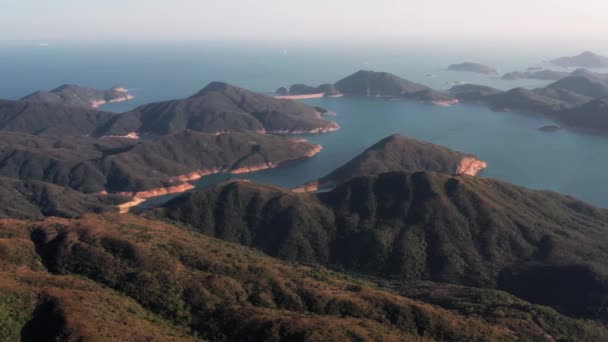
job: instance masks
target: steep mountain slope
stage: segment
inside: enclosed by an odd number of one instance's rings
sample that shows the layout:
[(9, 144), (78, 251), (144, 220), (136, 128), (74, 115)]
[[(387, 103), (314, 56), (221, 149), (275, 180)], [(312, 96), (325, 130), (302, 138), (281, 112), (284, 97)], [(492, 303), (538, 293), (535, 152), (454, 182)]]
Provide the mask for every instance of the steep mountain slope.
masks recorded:
[(388, 173), (377, 176), (356, 178), (329, 192), (316, 195), (294, 193), (284, 189), (245, 182), (232, 182), (180, 196), (150, 214), (182, 222), (203, 233), (259, 248), (271, 255), (286, 259), (324, 264), (339, 269), (408, 281), (427, 280), (489, 288), (499, 288), (533, 302), (552, 306), (562, 312), (578, 316), (608, 319), (605, 301), (608, 296), (608, 253), (604, 247), (608, 241), (608, 211), (595, 208), (570, 197), (548, 192), (529, 190), (494, 180), (465, 176), (450, 176), (433, 173)]
[(558, 121), (570, 127), (587, 131), (599, 133), (603, 133), (608, 132), (608, 97), (604, 97), (587, 103), (575, 108), (556, 113), (555, 116)]
[(430, 88), (404, 79), (390, 73), (361, 70), (335, 83), (335, 87), (338, 91), (346, 96), (356, 96), (377, 97), (398, 98), (414, 100), (437, 104), (453, 104), (455, 99), (451, 95), (436, 91)]
[(96, 108), (108, 102), (121, 102), (133, 99), (133, 96), (129, 94), (125, 88), (116, 87), (106, 90), (101, 90), (66, 84), (49, 91), (39, 91), (22, 98), (21, 101), (40, 102), (68, 106), (72, 106), (86, 108)]
[(569, 104), (561, 99), (549, 97), (541, 93), (523, 88), (515, 88), (503, 93), (487, 96), (484, 100), (485, 102), (491, 109), (499, 111), (518, 111), (528, 113), (540, 113), (545, 114), (568, 108)]
[(66, 188), (43, 182), (35, 181), (23, 181), (15, 179), (0, 177), (0, 218), (35, 219), (40, 219), (46, 216), (53, 216), (66, 217), (70, 218), (79, 216), (85, 213), (96, 213), (108, 211), (116, 211), (115, 207), (111, 204), (118, 204), (124, 200), (115, 197), (88, 195)]
[(608, 79), (599, 75), (581, 70), (582, 71), (576, 72), (569, 76), (561, 79), (547, 86), (547, 88), (562, 89), (592, 98), (596, 98), (608, 96)]
[(434, 144), (396, 134), (383, 139), (347, 163), (326, 176), (300, 186), (295, 190), (302, 191), (314, 191), (321, 189), (332, 188), (338, 185), (358, 176), (371, 175), (394, 171), (414, 172), (421, 171), (430, 171), (448, 174), (468, 174), (473, 176), (486, 167), (486, 163), (474, 156), (456, 151)]
[[(368, 283), (316, 267), (299, 266), (269, 258), (245, 248), (164, 224), (126, 215), (85, 216), (78, 220), (48, 219), (41, 222), (0, 221), (0, 280), (0, 316), (9, 318), (0, 325), (7, 336), (43, 337), (85, 341), (94, 339), (117, 340), (185, 340), (199, 336), (207, 340), (344, 341), (380, 340), (385, 341), (530, 341), (563, 336), (563, 331), (569, 331), (568, 339), (582, 342), (586, 336), (606, 337), (606, 329), (590, 322), (570, 319), (556, 314), (534, 314), (543, 308), (522, 305), (519, 315), (556, 318), (555, 322), (510, 319), (497, 323), (447, 310), (386, 291), (370, 288)], [(498, 302), (507, 304), (508, 300), (498, 298)]]
[(62, 136), (73, 135), (78, 136), (91, 134), (98, 127), (106, 123), (115, 116), (115, 114), (83, 108), (44, 102), (18, 101), (0, 100), (0, 131), (23, 132), (38, 135), (47, 135)]
[(186, 129), (208, 133), (251, 131), (261, 132), (292, 133), (308, 132), (312, 133), (332, 131), (338, 128), (335, 123), (321, 119), (314, 108), (294, 101), (277, 99), (219, 82), (213, 82), (199, 92), (186, 99), (177, 100), (148, 104), (116, 117), (106, 125), (99, 128), (95, 134), (96, 136), (113, 135), (126, 135), (133, 132), (142, 134), (161, 135), (172, 134)]
[(320, 151), (320, 146), (299, 140), (292, 140), (276, 136), (251, 133), (207, 134), (189, 131), (166, 136), (154, 141), (135, 141), (131, 139), (105, 139), (97, 140), (83, 137), (57, 138), (11, 133), (0, 134), (0, 176), (29, 180), (38, 180), (69, 187), (85, 193), (95, 193), (103, 191), (117, 192), (132, 196), (145, 196), (158, 195), (169, 192), (180, 192), (192, 187), (187, 181), (197, 179), (206, 174), (221, 172), (239, 173), (277, 166), (281, 163), (311, 156)]

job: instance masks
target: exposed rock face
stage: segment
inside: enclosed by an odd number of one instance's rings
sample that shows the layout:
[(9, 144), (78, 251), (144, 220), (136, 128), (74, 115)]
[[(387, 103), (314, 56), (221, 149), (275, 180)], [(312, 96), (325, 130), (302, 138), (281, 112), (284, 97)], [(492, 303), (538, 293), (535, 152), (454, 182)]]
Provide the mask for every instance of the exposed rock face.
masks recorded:
[(457, 99), (448, 94), (436, 91), (430, 88), (404, 79), (390, 73), (369, 71), (362, 70), (339, 81), (335, 84), (335, 88), (342, 94), (346, 96), (353, 96), (376, 97), (415, 100), (440, 105), (449, 105), (457, 103)]
[(150, 213), (181, 222), (202, 233), (258, 248), (271, 255), (293, 261), (322, 264), (356, 273), (398, 279), (399, 283), (410, 284), (423, 280), (503, 290), (530, 301), (550, 306), (561, 312), (575, 316), (604, 320), (608, 319), (603, 298), (608, 295), (608, 253), (604, 247), (608, 242), (608, 211), (590, 206), (573, 198), (544, 191), (533, 191), (495, 180), (466, 176), (452, 176), (428, 172), (415, 173), (389, 173), (352, 179), (330, 191), (314, 195), (293, 193), (285, 189), (248, 182), (230, 182), (182, 195)]
[(288, 90), (284, 87), (277, 89), (276, 94), (279, 95), (274, 97), (284, 99), (292, 99), (296, 100), (301, 99), (307, 99), (327, 97), (340, 97), (341, 95), (332, 84), (323, 84), (317, 87), (315, 87), (303, 84), (294, 84)]
[(490, 75), (498, 75), (497, 70), (491, 67), (482, 64), (471, 62), (464, 62), (457, 64), (453, 64), (448, 67), (448, 70), (453, 71), (469, 72), (480, 73)]
[(51, 104), (70, 106), (85, 108), (96, 108), (109, 102), (121, 102), (130, 100), (134, 98), (125, 88), (120, 87), (116, 87), (106, 90), (99, 90), (92, 88), (86, 88), (75, 85), (63, 85), (48, 92), (44, 91), (39, 91), (22, 98), (23, 101), (50, 103)]
[(314, 108), (298, 102), (277, 99), (219, 82), (213, 82), (196, 94), (186, 99), (169, 101), (144, 105), (124, 114), (117, 116), (109, 123), (101, 127), (95, 132), (95, 136), (114, 135), (124, 135), (134, 131), (139, 134), (160, 135), (176, 133), (187, 129), (208, 133), (253, 131), (258, 132), (318, 132), (331, 131), (337, 129), (336, 124), (319, 118)]
[(550, 61), (554, 64), (564, 67), (570, 67), (593, 68), (604, 68), (608, 67), (608, 58), (588, 51), (586, 51), (576, 56), (570, 57), (563, 57)]
[(474, 176), (481, 170), (487, 167), (486, 163), (471, 155), (451, 150), (442, 146), (420, 141), (400, 135), (393, 135), (383, 139), (347, 163), (326, 176), (302, 185), (296, 188), (296, 192), (315, 191), (322, 189), (332, 188), (355, 177), (374, 175), (386, 172), (403, 171), (407, 172), (428, 171), (439, 172), (447, 174), (465, 174)]
[(487, 163), (483, 161), (477, 159), (473, 157), (464, 157), (460, 162), (459, 166), (455, 173), (456, 174), (462, 174), (472, 176), (477, 176), (478, 172), (486, 168), (487, 168)]

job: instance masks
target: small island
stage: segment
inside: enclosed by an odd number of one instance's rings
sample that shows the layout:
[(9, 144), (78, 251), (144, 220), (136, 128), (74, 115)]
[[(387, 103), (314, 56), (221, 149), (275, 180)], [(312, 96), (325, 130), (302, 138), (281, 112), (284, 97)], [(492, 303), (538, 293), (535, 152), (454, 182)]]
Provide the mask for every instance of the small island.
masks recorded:
[(295, 84), (288, 89), (284, 86), (277, 89), (275, 98), (284, 99), (305, 99), (327, 97), (374, 97), (378, 98), (412, 100), (433, 104), (439, 106), (449, 106), (458, 103), (457, 99), (447, 93), (441, 92), (420, 84), (409, 81), (391, 73), (366, 70), (361, 70), (340, 80), (334, 84), (323, 84), (317, 87), (313, 87), (302, 84)]
[(468, 72), (484, 74), (489, 75), (498, 75), (498, 71), (494, 68), (482, 64), (471, 62), (464, 62), (462, 63), (449, 65), (448, 69), (449, 71)]

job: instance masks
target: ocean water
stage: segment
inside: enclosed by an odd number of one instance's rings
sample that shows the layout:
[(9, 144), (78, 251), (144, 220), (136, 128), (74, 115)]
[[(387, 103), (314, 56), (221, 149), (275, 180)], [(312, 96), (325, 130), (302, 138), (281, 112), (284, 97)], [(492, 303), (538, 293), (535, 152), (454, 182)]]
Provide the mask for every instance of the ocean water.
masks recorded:
[[(102, 88), (118, 85), (128, 88), (137, 98), (132, 101), (104, 106), (109, 111), (122, 112), (144, 103), (186, 97), (196, 92), (212, 81), (224, 81), (256, 91), (270, 93), (278, 87), (295, 83), (317, 84), (336, 81), (360, 69), (393, 72), (405, 78), (440, 89), (448, 88), (454, 82), (478, 83), (505, 89), (520, 86), (531, 88), (546, 85), (541, 81), (502, 82), (498, 77), (446, 71), (447, 65), (467, 60), (478, 61), (495, 67), (504, 72), (546, 65), (543, 60), (563, 55), (570, 55), (580, 52), (559, 46), (518, 49), (508, 46), (404, 44), (386, 44), (349, 45), (343, 44), (196, 43), (131, 45), (72, 45), (0, 44), (0, 98), (17, 99), (39, 89), (50, 89), (65, 83)], [(600, 206), (608, 207), (608, 191), (604, 185), (608, 180), (608, 137), (589, 135), (563, 130), (552, 133), (541, 132), (537, 128), (552, 123), (545, 118), (513, 113), (496, 113), (479, 106), (461, 105), (445, 108), (410, 102), (340, 98), (305, 100), (312, 105), (320, 105), (338, 114), (327, 119), (337, 121), (343, 129), (332, 133), (304, 136), (311, 141), (323, 145), (323, 151), (313, 158), (288, 164), (279, 168), (237, 176), (258, 181), (292, 187), (327, 174), (387, 135), (399, 133), (477, 155), (490, 165), (479, 176), (499, 179), (531, 188), (552, 190), (571, 195)], [(203, 178), (198, 184), (206, 186), (233, 176), (221, 174)]]

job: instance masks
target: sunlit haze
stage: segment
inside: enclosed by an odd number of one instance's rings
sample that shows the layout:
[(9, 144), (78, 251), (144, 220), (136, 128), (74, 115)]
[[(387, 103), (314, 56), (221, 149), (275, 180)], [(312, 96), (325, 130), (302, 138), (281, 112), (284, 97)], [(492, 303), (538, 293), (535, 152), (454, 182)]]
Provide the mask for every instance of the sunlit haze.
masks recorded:
[(190, 0), (165, 1), (155, 0), (113, 0), (99, 1), (57, 0), (51, 1), (29, 0), (2, 0), (0, 15), (0, 41), (39, 40), (83, 41), (96, 40), (128, 41), (137, 40), (216, 40), (221, 39), (290, 40), (294, 39), (317, 40), (357, 40), (401, 37), (450, 39), (459, 38), (520, 38), (546, 36), (554, 39), (567, 38), (590, 38), (608, 35), (608, 25), (604, 19), (608, 10), (608, 2), (600, 0), (516, 0), (508, 1), (464, 0), (460, 1), (428, 0), (327, 1), (321, 0), (296, 1), (274, 0), (255, 1), (247, 0), (210, 1)]

